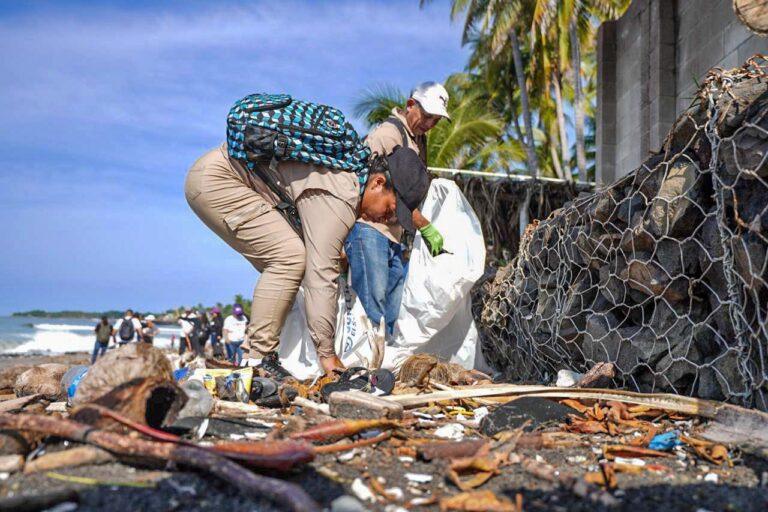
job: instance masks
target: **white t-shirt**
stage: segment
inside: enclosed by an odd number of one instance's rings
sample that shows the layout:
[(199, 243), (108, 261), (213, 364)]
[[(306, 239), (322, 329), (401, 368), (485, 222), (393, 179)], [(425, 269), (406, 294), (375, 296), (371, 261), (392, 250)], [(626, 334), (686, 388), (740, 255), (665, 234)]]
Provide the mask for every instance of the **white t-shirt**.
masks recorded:
[(247, 324), (247, 319), (244, 315), (239, 319), (233, 315), (230, 315), (224, 320), (223, 329), (229, 333), (228, 339), (231, 342), (243, 341), (245, 337), (245, 332)]
[(194, 324), (185, 317), (181, 317), (178, 322), (181, 327), (181, 337), (185, 337), (191, 335), (194, 329)]
[[(136, 333), (142, 332), (142, 328), (141, 323), (138, 318), (132, 317), (130, 318), (122, 318), (117, 320), (114, 326), (114, 330), (116, 334), (116, 338), (119, 343), (125, 343), (136, 340)], [(120, 328), (125, 320), (129, 320), (133, 323), (134, 331), (134, 335), (131, 340), (122, 340), (119, 335)]]

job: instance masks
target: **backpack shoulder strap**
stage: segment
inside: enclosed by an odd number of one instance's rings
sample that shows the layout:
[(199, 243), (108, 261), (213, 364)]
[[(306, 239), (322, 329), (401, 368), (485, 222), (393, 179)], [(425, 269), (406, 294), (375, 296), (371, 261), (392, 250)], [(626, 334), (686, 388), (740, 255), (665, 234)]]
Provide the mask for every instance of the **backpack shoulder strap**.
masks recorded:
[(303, 241), (303, 231), (300, 218), (295, 204), (285, 191), (278, 186), (274, 181), (272, 175), (279, 172), (277, 167), (278, 163), (277, 159), (273, 156), (268, 169), (264, 169), (261, 162), (254, 162), (253, 167), (249, 166), (270, 189), (277, 197), (279, 201), (276, 208), (284, 217), (289, 224)]
[(405, 127), (401, 120), (395, 116), (391, 116), (384, 121), (388, 122), (394, 125), (398, 130), (401, 136), (403, 143), (403, 147), (408, 148), (410, 145), (409, 141), (409, 137), (405, 129)]

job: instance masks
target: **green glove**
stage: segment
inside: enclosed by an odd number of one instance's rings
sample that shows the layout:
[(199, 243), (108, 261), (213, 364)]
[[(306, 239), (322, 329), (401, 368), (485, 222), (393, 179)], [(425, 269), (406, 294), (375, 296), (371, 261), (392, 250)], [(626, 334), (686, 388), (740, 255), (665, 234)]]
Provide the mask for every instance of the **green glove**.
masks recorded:
[(419, 229), (419, 230), (423, 237), (432, 256), (436, 256), (440, 254), (443, 248), (444, 240), (439, 231), (430, 223)]

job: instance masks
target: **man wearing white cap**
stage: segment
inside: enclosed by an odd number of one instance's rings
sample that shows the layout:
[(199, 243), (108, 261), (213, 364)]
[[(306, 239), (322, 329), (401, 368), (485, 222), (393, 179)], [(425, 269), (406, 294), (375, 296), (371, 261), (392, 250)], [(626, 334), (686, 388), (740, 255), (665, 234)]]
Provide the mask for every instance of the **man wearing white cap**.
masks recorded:
[(151, 314), (145, 317), (146, 322), (146, 326), (143, 327), (142, 332), (142, 341), (146, 343), (153, 344), (155, 337), (158, 335), (159, 331), (158, 327), (155, 324), (156, 317)]
[[(345, 251), (350, 266), (351, 284), (374, 326), (378, 326), (383, 316), (387, 334), (392, 335), (399, 311), (405, 275), (401, 239), (403, 232), (402, 222), (394, 218), (387, 223), (376, 222), (363, 216), (356, 223), (345, 242)], [(367, 137), (365, 141), (375, 155), (389, 156), (397, 146), (414, 150), (426, 166), (427, 160), (426, 133), (442, 119), (450, 120), (447, 108), (449, 97), (443, 85), (433, 82), (424, 82), (413, 88), (404, 109), (397, 107), (393, 109), (390, 117), (374, 129)], [(443, 238), (434, 226), (416, 209), (410, 223), (419, 230), (432, 255), (436, 257), (442, 250)]]

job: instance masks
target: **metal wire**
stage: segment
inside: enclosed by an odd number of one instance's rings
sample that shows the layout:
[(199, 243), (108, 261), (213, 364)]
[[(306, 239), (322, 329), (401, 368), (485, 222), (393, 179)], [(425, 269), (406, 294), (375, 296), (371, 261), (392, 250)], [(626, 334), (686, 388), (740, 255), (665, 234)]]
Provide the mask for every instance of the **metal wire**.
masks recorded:
[(613, 362), (617, 372), (616, 385), (650, 393), (662, 391), (724, 400), (768, 410), (768, 103), (768, 60), (756, 55), (742, 67), (728, 71), (712, 69), (692, 106), (678, 119), (661, 152), (648, 158), (640, 168), (600, 191), (573, 200), (538, 224), (532, 224), (521, 240), (518, 255), (488, 286), (479, 320), (485, 357), (510, 380), (550, 382), (560, 368), (584, 372), (598, 362)]

